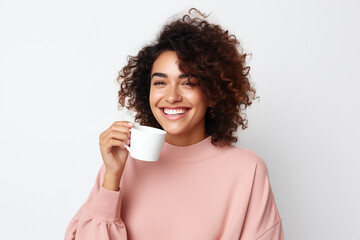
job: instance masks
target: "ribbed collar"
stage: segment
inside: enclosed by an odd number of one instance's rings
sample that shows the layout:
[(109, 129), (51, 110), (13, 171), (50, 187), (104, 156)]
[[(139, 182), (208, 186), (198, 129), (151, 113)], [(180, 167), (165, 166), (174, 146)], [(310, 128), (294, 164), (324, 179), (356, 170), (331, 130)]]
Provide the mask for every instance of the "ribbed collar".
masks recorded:
[(224, 148), (214, 146), (211, 142), (211, 135), (201, 141), (191, 145), (185, 146), (178, 146), (165, 142), (163, 146), (161, 154), (159, 159), (159, 163), (164, 162), (184, 164), (194, 163), (206, 160), (212, 156), (222, 151)]

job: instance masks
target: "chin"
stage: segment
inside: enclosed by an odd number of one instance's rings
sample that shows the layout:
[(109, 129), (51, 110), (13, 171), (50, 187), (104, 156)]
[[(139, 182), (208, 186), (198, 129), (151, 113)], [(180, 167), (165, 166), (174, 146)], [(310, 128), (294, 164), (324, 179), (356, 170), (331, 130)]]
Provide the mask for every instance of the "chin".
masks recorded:
[(167, 133), (167, 134), (174, 135), (179, 135), (183, 133), (182, 129), (178, 127), (176, 127), (162, 126), (164, 131), (168, 132)]

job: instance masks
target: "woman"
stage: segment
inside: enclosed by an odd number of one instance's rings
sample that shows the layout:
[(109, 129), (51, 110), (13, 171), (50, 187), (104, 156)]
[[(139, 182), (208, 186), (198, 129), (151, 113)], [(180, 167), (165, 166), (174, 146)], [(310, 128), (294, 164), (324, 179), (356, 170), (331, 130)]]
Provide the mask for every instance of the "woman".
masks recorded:
[(163, 28), (156, 42), (143, 48), (136, 57), (130, 57), (127, 65), (119, 72), (119, 105), (136, 111), (135, 121), (141, 124), (161, 128), (167, 132), (166, 138), (159, 160), (155, 162), (145, 162), (131, 158), (124, 146), (124, 142), (129, 144), (131, 139), (130, 130), (133, 124), (126, 121), (117, 121), (100, 135), (100, 149), (104, 163), (101, 168), (89, 197), (73, 218), (67, 230), (65, 239), (89, 240), (116, 239), (122, 240), (127, 239), (167, 239), (222, 239), (261, 240), (284, 239), (281, 222), (270, 186), (266, 165), (262, 159), (254, 153), (246, 149), (232, 146), (237, 139), (234, 135), (239, 125), (244, 129), (248, 126), (243, 112), (255, 97), (255, 90), (249, 84), (249, 69), (237, 39), (219, 26), (205, 21), (206, 17), (196, 10), (202, 17), (192, 17), (187, 15), (170, 23)]

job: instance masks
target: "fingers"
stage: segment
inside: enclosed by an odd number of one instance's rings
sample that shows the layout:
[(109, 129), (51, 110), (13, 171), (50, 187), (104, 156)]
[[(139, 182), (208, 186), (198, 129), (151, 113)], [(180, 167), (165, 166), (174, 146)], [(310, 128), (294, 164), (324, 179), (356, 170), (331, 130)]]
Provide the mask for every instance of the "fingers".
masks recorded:
[(106, 130), (100, 134), (99, 139), (100, 140), (110, 133), (112, 131), (118, 131), (122, 133), (126, 133), (130, 139), (130, 130), (133, 125), (133, 124), (127, 121), (116, 121)]
[(110, 152), (112, 148), (112, 147), (116, 146), (122, 148), (120, 149), (125, 149), (124, 143), (126, 143), (128, 146), (130, 143), (130, 141), (127, 135), (119, 132), (113, 131), (106, 135), (101, 139), (99, 143), (101, 151), (104, 152), (102, 151)]
[(125, 150), (125, 146), (124, 141), (119, 140), (115, 139), (110, 139), (103, 145), (107, 148), (105, 150), (109, 151), (107, 152), (111, 151), (112, 147), (116, 147), (114, 146), (121, 148), (123, 150)]
[(130, 144), (130, 140), (131, 136), (130, 132), (131, 126), (128, 121), (117, 121), (119, 122), (114, 122), (107, 130), (100, 134), (99, 141), (100, 148), (102, 152), (107, 152), (111, 151), (112, 147), (116, 146), (122, 148), (120, 149), (125, 149), (124, 142), (128, 145)]
[(115, 130), (114, 130), (110, 132), (109, 133), (106, 138), (104, 139), (108, 141), (109, 139), (113, 139), (122, 141), (129, 145), (130, 144), (130, 140), (128, 139), (130, 139), (128, 135), (117, 131)]

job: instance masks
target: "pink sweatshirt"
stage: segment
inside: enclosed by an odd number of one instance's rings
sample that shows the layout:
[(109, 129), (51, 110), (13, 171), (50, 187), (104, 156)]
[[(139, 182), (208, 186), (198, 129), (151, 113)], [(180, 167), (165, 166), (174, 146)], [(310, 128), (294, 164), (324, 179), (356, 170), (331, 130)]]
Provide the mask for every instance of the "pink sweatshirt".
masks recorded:
[(78, 211), (70, 223), (66, 232), (65, 240), (123, 240), (127, 239), (142, 240), (210, 240), (214, 239), (229, 240), (284, 240), (281, 220), (276, 205), (269, 181), (267, 168), (263, 160), (254, 153), (246, 149), (232, 146), (222, 148), (211, 145), (211, 136), (193, 145), (183, 147), (175, 146), (165, 142), (160, 158), (157, 162), (146, 162), (129, 157), (126, 164), (120, 184), (120, 191), (112, 191), (102, 187), (103, 178), (105, 170), (104, 164), (100, 169), (94, 186), (87, 200)]

